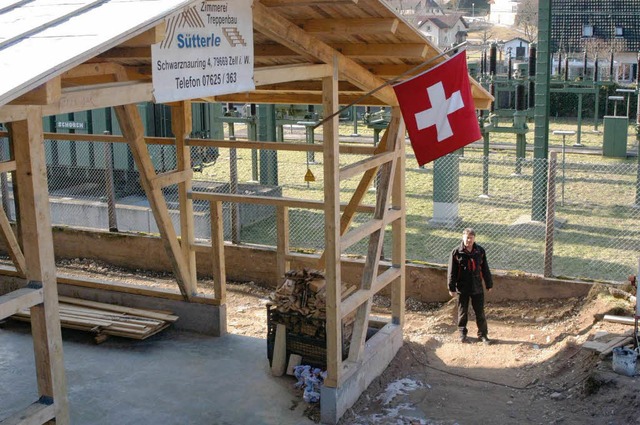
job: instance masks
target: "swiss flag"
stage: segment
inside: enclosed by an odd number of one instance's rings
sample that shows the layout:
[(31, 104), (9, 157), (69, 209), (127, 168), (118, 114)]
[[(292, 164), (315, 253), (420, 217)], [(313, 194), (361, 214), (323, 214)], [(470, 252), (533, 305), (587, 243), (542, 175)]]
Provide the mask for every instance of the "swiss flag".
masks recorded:
[(454, 151), (482, 138), (476, 115), (471, 90), (466, 62), (466, 53), (463, 51), (421, 74), (393, 86), (418, 163), (422, 165)]

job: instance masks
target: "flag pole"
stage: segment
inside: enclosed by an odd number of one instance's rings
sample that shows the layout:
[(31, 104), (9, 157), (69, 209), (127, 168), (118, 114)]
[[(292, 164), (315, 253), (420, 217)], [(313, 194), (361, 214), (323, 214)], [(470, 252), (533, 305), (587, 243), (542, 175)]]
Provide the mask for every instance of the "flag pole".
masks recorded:
[(359, 98), (345, 106), (341, 108), (312, 127), (314, 130), (318, 127), (342, 112), (347, 109), (355, 105), (388, 85), (393, 84), (405, 76), (412, 73), (421, 68), (446, 55), (450, 52), (458, 49), (467, 44), (466, 40), (446, 50), (431, 58), (427, 61), (417, 65), (414, 67), (387, 81), (381, 85), (363, 95)]

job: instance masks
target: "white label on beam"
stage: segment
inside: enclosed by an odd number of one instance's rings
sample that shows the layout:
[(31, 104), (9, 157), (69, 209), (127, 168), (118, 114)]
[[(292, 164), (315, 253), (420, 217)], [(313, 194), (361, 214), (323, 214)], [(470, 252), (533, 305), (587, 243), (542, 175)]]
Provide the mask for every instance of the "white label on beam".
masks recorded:
[(252, 0), (235, 0), (231, 1), (209, 0), (201, 0), (167, 18), (166, 36), (163, 41), (152, 46), (152, 69), (154, 96), (156, 102), (160, 103), (255, 90), (253, 77), (254, 60), (253, 53), (253, 35)]

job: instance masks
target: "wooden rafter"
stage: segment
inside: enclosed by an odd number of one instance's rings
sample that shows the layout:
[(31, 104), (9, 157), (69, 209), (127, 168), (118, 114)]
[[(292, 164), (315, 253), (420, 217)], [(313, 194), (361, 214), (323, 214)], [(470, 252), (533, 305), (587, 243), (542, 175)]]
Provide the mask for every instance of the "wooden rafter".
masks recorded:
[(309, 33), (327, 34), (353, 32), (360, 34), (366, 34), (370, 35), (381, 34), (395, 34), (398, 28), (399, 20), (394, 18), (364, 18), (362, 19), (313, 19), (295, 22), (300, 28)]
[(53, 103), (59, 100), (61, 95), (61, 81), (60, 77), (56, 77), (28, 92), (10, 102), (10, 104), (17, 105), (45, 105)]
[(374, 57), (397, 58), (425, 58), (428, 51), (428, 46), (424, 44), (375, 44), (355, 43), (351, 44), (342, 43), (338, 44), (332, 44), (331, 46), (343, 54), (350, 57)]
[[(42, 110), (43, 116), (47, 116), (107, 107), (117, 104), (127, 104), (151, 101), (153, 89), (151, 83), (139, 82), (126, 82), (122, 83), (103, 84), (91, 87), (86, 87), (64, 90), (59, 102), (43, 106)], [(27, 107), (18, 105), (5, 105), (0, 108), (0, 122), (9, 122), (23, 120), (27, 117)]]
[[(213, 102), (250, 103), (285, 104), (298, 104), (301, 98), (305, 98), (305, 104), (322, 104), (322, 94), (313, 92), (293, 92), (288, 93), (257, 90), (249, 93), (245, 92), (240, 94), (222, 95), (211, 98), (203, 98), (203, 100), (209, 100)], [(362, 98), (362, 93), (350, 95), (341, 94), (340, 99), (340, 104), (349, 104), (359, 102), (362, 104), (373, 106), (388, 106), (388, 104), (374, 96), (370, 96), (364, 102)]]
[[(265, 34), (307, 58), (324, 63), (333, 63), (334, 59), (338, 61), (341, 76), (365, 91), (375, 90), (386, 82), (372, 74), (359, 64), (343, 55), (319, 39), (312, 36), (290, 21), (259, 3), (254, 3), (253, 9), (254, 25), (255, 29)], [(391, 87), (386, 87), (376, 92), (374, 96), (379, 98), (388, 105), (397, 105), (397, 100)]]
[(331, 75), (331, 66), (324, 64), (315, 64), (311, 65), (305, 64), (299, 65), (290, 65), (256, 69), (254, 73), (254, 80), (256, 86), (301, 80), (318, 79)]
[[(261, 84), (258, 86), (256, 91), (279, 91), (293, 93), (297, 92), (302, 95), (314, 92), (321, 93), (322, 90), (321, 81), (317, 80), (297, 80), (293, 81), (283, 82), (275, 84)], [(350, 83), (346, 81), (342, 81), (338, 83), (341, 96), (357, 95), (362, 96), (363, 94), (362, 90), (354, 86)]]
[(293, 0), (261, 0), (261, 3), (267, 6), (272, 7), (302, 7), (317, 6), (321, 7), (328, 4), (332, 5), (339, 4), (343, 4), (347, 5), (352, 4), (358, 4), (358, 0)]
[(151, 57), (151, 47), (117, 47), (109, 50), (95, 57), (98, 60), (118, 60), (129, 61), (133, 60), (140, 61), (148, 61)]

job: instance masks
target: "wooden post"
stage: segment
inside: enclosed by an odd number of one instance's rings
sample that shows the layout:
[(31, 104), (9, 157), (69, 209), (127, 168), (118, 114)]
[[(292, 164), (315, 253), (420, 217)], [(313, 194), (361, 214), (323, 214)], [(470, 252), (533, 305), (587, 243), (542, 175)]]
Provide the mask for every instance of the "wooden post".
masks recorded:
[(274, 345), (272, 359), (271, 371), (273, 376), (282, 376), (285, 372), (287, 364), (286, 351), (286, 336), (287, 332), (285, 324), (277, 324)]
[(276, 207), (277, 217), (277, 266), (278, 280), (283, 279), (285, 272), (290, 269), (290, 261), (286, 260), (289, 253), (289, 212), (288, 207), (280, 205)]
[[(117, 221), (115, 188), (113, 174), (113, 165), (112, 144), (109, 142), (104, 142), (105, 168), (105, 182), (107, 198), (108, 221), (109, 231), (114, 232), (118, 231)], [(105, 134), (109, 134), (111, 133), (105, 130)]]
[(42, 285), (44, 302), (31, 308), (31, 322), (36, 368), (38, 392), (41, 397), (49, 397), (53, 399), (57, 424), (66, 424), (70, 422), (60, 326), (56, 273), (47, 183), (47, 171), (43, 140), (41, 107), (27, 107), (27, 120), (11, 123), (10, 128), (16, 163), (16, 184), (19, 188), (18, 192), (19, 218), (25, 261), (25, 276), (28, 281)]
[[(184, 285), (187, 293), (193, 294), (197, 293), (196, 259), (193, 247), (195, 238), (194, 233), (193, 202), (187, 195), (192, 189), (192, 181), (190, 173), (186, 173), (187, 177), (182, 181), (178, 183), (178, 189), (180, 216), (180, 226), (181, 230), (180, 243), (182, 256), (187, 266), (188, 275), (186, 275)], [(191, 164), (190, 148), (186, 143), (186, 138), (188, 138), (192, 130), (192, 108), (190, 102), (181, 102), (175, 106), (172, 106), (171, 111), (172, 130), (174, 134), (176, 146), (176, 163), (178, 171), (191, 171)]]
[[(327, 372), (327, 376), (324, 381), (324, 385), (328, 387), (337, 387), (340, 376), (340, 366), (342, 362), (341, 317), (340, 305), (341, 301), (341, 268), (339, 244), (340, 236), (339, 162), (338, 116), (336, 115), (331, 119), (326, 121), (323, 125), (323, 168), (325, 179), (324, 194), (325, 210), (325, 256), (326, 266), (325, 270), (326, 288)], [(333, 62), (333, 76), (323, 78), (323, 112), (328, 116), (336, 112), (339, 106), (338, 99), (338, 65), (335, 57)]]
[(224, 257), (224, 234), (222, 204), (221, 201), (210, 202), (211, 228), (211, 237), (212, 249), (211, 254), (212, 270), (212, 275), (214, 282), (214, 294), (216, 299), (220, 300), (220, 306), (226, 302), (226, 273)]
[[(393, 180), (392, 193), (392, 209), (402, 211), (401, 217), (393, 222), (392, 227), (392, 267), (401, 269), (400, 277), (391, 284), (391, 299), (392, 323), (399, 325), (404, 325), (405, 301), (405, 274), (406, 252), (406, 221), (405, 198), (405, 130), (404, 121), (400, 120), (399, 127), (397, 131), (397, 147), (396, 151), (398, 154), (395, 160), (397, 163)], [(394, 107), (392, 111), (392, 115), (400, 114), (398, 107)]]

